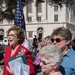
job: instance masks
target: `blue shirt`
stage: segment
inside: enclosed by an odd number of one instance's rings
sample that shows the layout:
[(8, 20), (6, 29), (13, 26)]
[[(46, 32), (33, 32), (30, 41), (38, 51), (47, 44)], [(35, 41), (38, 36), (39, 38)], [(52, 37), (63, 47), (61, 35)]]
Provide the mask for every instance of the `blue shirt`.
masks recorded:
[(62, 73), (64, 75), (75, 75), (75, 52), (72, 48), (63, 56), (63, 60), (61, 64), (60, 65), (59, 69)]

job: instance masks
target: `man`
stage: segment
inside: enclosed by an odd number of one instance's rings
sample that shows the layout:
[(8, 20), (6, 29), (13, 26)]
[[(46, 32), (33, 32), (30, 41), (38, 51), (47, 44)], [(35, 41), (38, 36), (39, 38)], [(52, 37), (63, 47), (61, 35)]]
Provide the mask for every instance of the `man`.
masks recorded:
[(34, 35), (33, 42), (33, 49), (37, 48), (37, 44), (38, 46), (37, 41), (36, 35)]

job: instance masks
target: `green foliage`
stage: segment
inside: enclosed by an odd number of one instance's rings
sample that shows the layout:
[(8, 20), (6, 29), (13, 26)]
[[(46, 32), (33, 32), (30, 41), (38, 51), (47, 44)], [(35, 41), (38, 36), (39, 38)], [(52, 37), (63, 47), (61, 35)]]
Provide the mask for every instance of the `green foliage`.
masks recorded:
[(43, 3), (45, 1), (43, 0), (36, 0), (35, 5), (37, 8), (38, 6), (39, 3)]
[[(66, 6), (71, 5), (73, 4), (73, 0), (47, 0), (47, 2), (51, 4), (52, 3), (53, 4), (57, 4), (61, 6), (62, 4), (66, 4)], [(37, 3), (40, 3), (46, 1), (44, 0), (36, 0)]]
[(44, 2), (44, 0), (36, 0), (37, 3)]
[[(14, 20), (16, 7), (17, 5), (17, 0), (3, 0), (2, 4), (0, 6), (2, 6), (3, 3), (5, 3), (6, 10), (5, 8), (5, 10), (1, 10), (3, 9), (1, 8), (0, 13), (1, 17), (0, 15), (0, 20), (6, 19), (9, 20)], [(26, 0), (22, 0), (22, 6), (24, 7), (26, 5), (27, 1)]]

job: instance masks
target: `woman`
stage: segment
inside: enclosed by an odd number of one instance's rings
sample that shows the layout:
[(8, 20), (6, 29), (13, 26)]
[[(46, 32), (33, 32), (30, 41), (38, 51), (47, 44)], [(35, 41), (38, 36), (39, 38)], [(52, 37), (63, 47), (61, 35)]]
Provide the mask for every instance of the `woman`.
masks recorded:
[(39, 52), (39, 56), (40, 64), (42, 72), (37, 74), (38, 75), (62, 75), (60, 71), (58, 69), (63, 57), (62, 53), (59, 47), (55, 45), (49, 44), (51, 45), (44, 46)]
[(52, 43), (51, 40), (51, 36), (49, 35), (50, 36), (46, 36), (43, 40), (44, 46), (45, 46)]
[(60, 65), (59, 69), (62, 73), (64, 75), (75, 75), (75, 52), (71, 47), (70, 49), (71, 46), (70, 45), (72, 37), (72, 35), (69, 29), (62, 27), (60, 27), (55, 30), (53, 32), (51, 36), (52, 36), (52, 39), (51, 40), (53, 44), (58, 45), (61, 49), (63, 53), (63, 61)]
[(30, 51), (21, 44), (23, 43), (25, 36), (24, 38), (24, 33), (22, 29), (18, 26), (14, 25), (16, 26), (11, 27), (8, 31), (7, 33), (8, 33), (9, 46), (6, 47), (5, 51), (4, 62), (4, 66), (3, 75), (14, 75), (14, 69), (10, 68), (9, 64), (8, 63), (10, 58), (13, 58), (18, 56), (25, 55), (27, 64), (28, 65), (30, 66), (30, 75), (34, 75), (34, 68), (32, 60), (32, 56)]

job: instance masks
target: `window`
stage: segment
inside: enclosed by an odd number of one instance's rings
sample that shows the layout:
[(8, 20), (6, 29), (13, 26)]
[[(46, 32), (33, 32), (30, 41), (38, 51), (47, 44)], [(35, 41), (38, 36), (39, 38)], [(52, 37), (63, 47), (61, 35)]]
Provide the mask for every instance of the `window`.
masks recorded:
[(54, 15), (54, 21), (58, 21), (58, 15)]
[(32, 21), (32, 17), (28, 17), (28, 21), (31, 22)]
[(3, 40), (3, 35), (0, 35), (0, 40)]
[(28, 13), (32, 13), (32, 4), (30, 3), (28, 3), (27, 10), (28, 8)]
[(36, 20), (41, 21), (41, 17), (40, 16), (36, 18), (38, 19)]
[(4, 30), (2, 29), (0, 29), (0, 35), (3, 35), (4, 34)]
[(57, 12), (58, 10), (58, 6), (56, 5), (54, 5), (54, 11)]
[(3, 23), (3, 20), (0, 20), (0, 23)]
[(29, 31), (28, 34), (29, 38), (32, 38), (32, 35), (33, 31)]
[(42, 12), (42, 6), (40, 2), (38, 5), (38, 12)]

